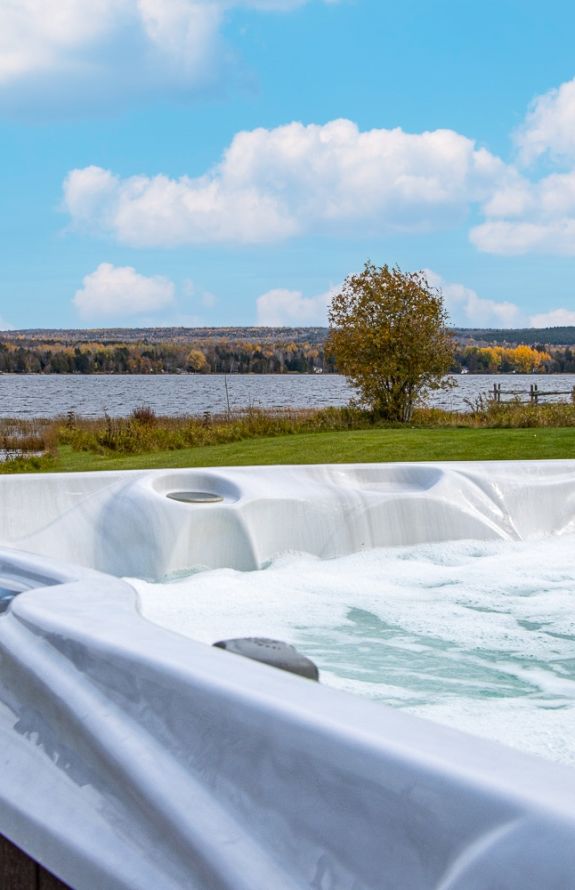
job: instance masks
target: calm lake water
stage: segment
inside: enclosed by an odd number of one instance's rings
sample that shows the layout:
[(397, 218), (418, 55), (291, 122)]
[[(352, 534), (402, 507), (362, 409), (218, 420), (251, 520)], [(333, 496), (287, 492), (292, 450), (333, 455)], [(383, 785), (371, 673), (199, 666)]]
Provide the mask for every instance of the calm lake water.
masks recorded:
[[(84, 417), (101, 416), (105, 410), (112, 416), (128, 415), (136, 406), (145, 405), (164, 415), (200, 414), (206, 411), (221, 413), (226, 412), (226, 381), (222, 375), (15, 375), (0, 375), (0, 417), (47, 417), (60, 415), (72, 410)], [(346, 404), (354, 393), (340, 375), (229, 375), (227, 379), (230, 407), (235, 410), (252, 406), (265, 408), (338, 406)], [(571, 390), (575, 383), (575, 375), (459, 375), (454, 378), (458, 386), (450, 392), (433, 394), (431, 404), (455, 410), (469, 410), (466, 402), (492, 389), (495, 382), (502, 385), (502, 390), (527, 391), (531, 383), (537, 383), (540, 390)]]

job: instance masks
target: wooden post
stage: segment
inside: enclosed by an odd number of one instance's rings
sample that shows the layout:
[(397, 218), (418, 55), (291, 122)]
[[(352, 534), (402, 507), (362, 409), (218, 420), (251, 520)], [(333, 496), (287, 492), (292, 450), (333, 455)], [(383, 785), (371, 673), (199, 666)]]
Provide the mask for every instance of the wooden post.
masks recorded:
[(230, 407), (229, 394), (227, 380), (227, 376), (228, 375), (224, 374), (224, 380), (225, 390), (227, 409), (227, 417), (229, 421), (230, 419), (231, 414)]

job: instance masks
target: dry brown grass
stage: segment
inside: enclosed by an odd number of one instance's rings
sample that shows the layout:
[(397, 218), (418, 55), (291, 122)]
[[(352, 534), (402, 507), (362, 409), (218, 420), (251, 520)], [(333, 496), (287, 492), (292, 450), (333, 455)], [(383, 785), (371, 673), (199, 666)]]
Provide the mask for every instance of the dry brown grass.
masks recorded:
[(360, 429), (373, 424), (372, 416), (353, 408), (331, 408), (319, 410), (285, 410), (265, 411), (253, 408), (227, 416), (206, 413), (201, 416), (157, 417), (151, 409), (138, 408), (129, 417), (115, 418), (108, 416), (91, 420), (71, 418), (54, 422), (58, 444), (71, 446), (75, 451), (130, 453), (162, 451), (232, 442), (250, 438), (265, 437), (305, 432)]
[(570, 427), (575, 426), (575, 405), (570, 402), (560, 402), (535, 405), (517, 400), (504, 403), (500, 403), (490, 399), (480, 398), (468, 406), (470, 410), (464, 413), (450, 412), (432, 408), (421, 408), (414, 414), (414, 423), (419, 426), (480, 428), (505, 428)]

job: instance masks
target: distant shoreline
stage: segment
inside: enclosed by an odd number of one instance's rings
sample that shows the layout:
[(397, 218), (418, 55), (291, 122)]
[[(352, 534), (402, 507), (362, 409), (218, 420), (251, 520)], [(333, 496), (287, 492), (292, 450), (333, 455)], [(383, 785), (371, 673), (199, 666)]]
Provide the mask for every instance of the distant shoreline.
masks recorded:
[[(0, 373), (46, 375), (154, 375), (177, 374), (281, 375), (336, 374), (337, 366), (327, 344), (328, 328), (249, 328), (179, 328), (64, 330), (35, 330), (0, 332)], [(452, 373), (486, 374), (515, 373), (575, 374), (575, 327), (504, 330), (470, 329), (452, 329), (456, 341)]]
[[(148, 372), (134, 371), (77, 371), (73, 372), (41, 371), (0, 371), (0, 377), (19, 377), (23, 376), (38, 377), (71, 377), (75, 378), (88, 377), (193, 377), (223, 377), (293, 377), (297, 378), (306, 377), (322, 377), (344, 376), (338, 370), (312, 371), (286, 371), (282, 372), (270, 371), (254, 371), (248, 372), (240, 371), (218, 372), (206, 371), (199, 372), (187, 371), (152, 371)], [(499, 377), (504, 376), (528, 377), (535, 376), (543, 378), (557, 376), (575, 376), (575, 370), (571, 371), (552, 370), (548, 371), (469, 371), (465, 374), (458, 370), (449, 372), (448, 377)]]

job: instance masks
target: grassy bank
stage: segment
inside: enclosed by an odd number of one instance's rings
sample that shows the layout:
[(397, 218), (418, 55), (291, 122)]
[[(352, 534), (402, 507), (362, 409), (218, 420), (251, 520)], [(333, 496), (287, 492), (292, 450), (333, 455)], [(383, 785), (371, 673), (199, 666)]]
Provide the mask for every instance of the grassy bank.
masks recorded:
[(74, 417), (32, 421), (5, 420), (0, 422), (0, 441), (5, 451), (21, 450), (27, 456), (0, 464), (0, 472), (69, 471), (130, 468), (391, 461), (565, 458), (575, 457), (575, 406), (569, 405), (527, 406), (486, 404), (464, 415), (429, 408), (418, 410), (411, 425), (387, 425), (368, 413), (349, 408), (286, 412), (248, 411), (236, 417), (158, 417), (144, 407), (126, 418), (79, 419)]
[(249, 465), (331, 463), (398, 461), (474, 460), (518, 460), (562, 458), (575, 458), (575, 428), (501, 429), (444, 428), (440, 429), (377, 429), (296, 434), (243, 440), (224, 444), (122, 455), (75, 451), (69, 446), (61, 446), (52, 457), (36, 462), (12, 462), (12, 470), (75, 472), (73, 471)]

